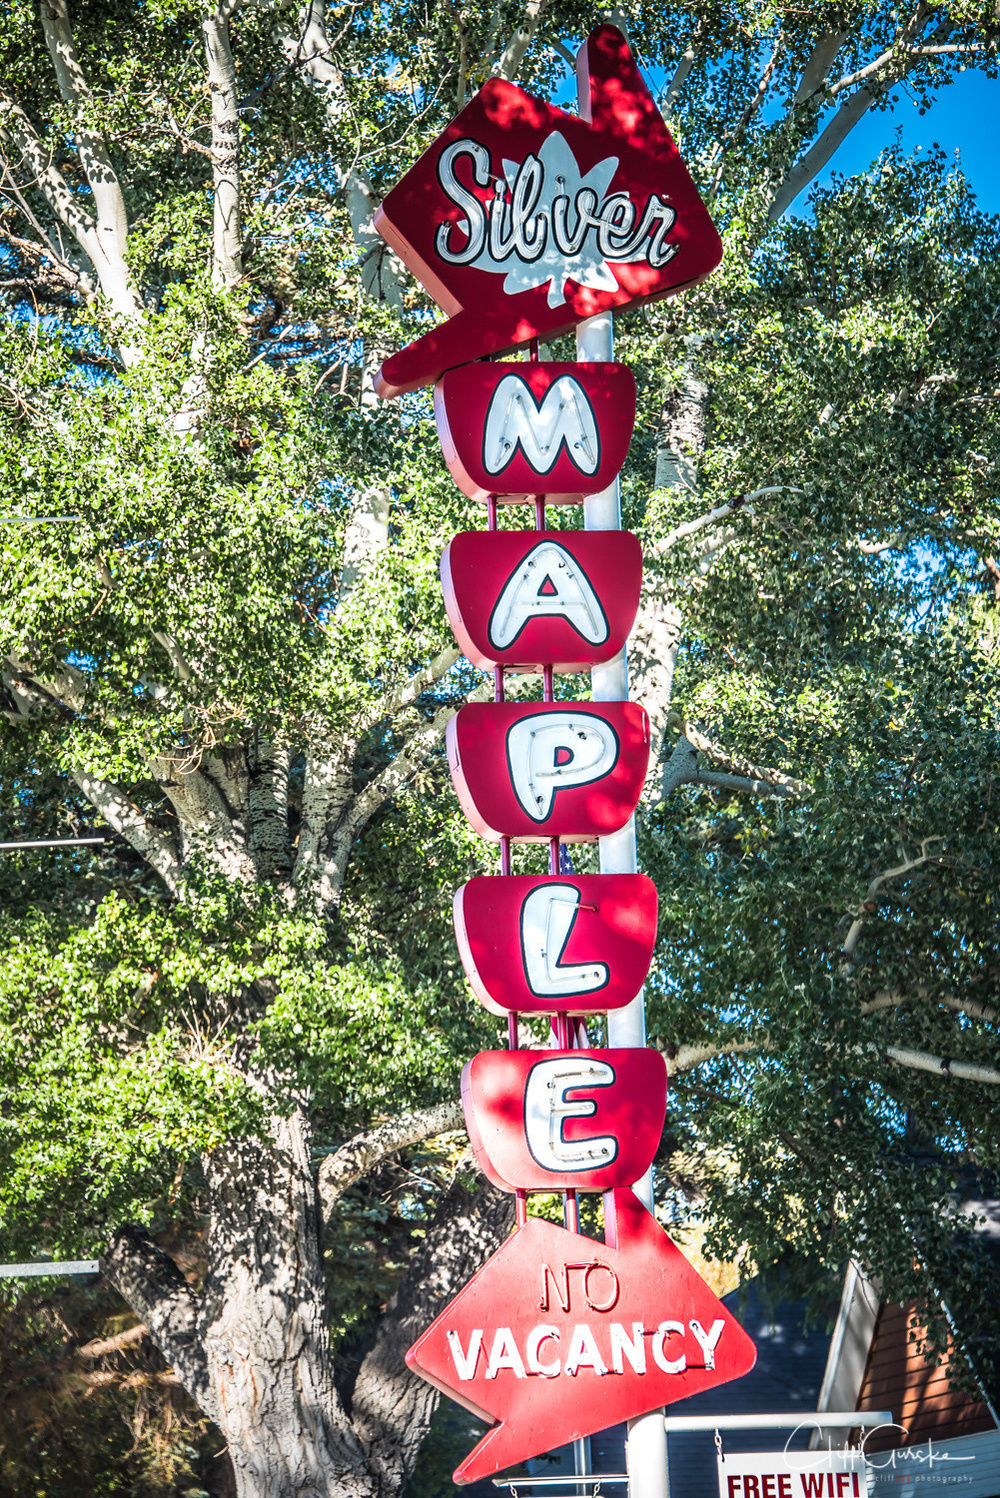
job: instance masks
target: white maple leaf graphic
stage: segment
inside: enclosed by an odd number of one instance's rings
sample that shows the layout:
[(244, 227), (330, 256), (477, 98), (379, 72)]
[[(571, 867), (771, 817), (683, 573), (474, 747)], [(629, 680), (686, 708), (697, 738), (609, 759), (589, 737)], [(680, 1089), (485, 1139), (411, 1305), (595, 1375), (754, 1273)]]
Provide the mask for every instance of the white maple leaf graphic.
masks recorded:
[[(495, 260), (488, 240), (472, 264), (494, 273), (506, 273), (503, 290), (509, 295), (549, 284), (548, 305), (553, 308), (565, 303), (565, 282), (571, 280), (584, 287), (614, 292), (618, 283), (597, 244), (593, 227), (583, 233), (578, 250), (568, 253), (559, 247), (553, 228), (553, 209), (556, 198), (569, 198), (565, 208), (570, 236), (575, 240), (578, 236), (579, 215), (576, 207), (581, 193), (595, 195), (595, 203), (601, 205), (618, 165), (618, 157), (606, 157), (583, 176), (571, 149), (559, 131), (547, 136), (536, 156), (543, 172), (541, 192), (534, 206), (533, 221), (544, 220), (544, 249), (533, 262), (515, 255)], [(516, 177), (526, 164), (504, 159), (503, 168), (509, 189), (514, 192)], [(642, 259), (644, 251), (638, 250), (633, 258)]]

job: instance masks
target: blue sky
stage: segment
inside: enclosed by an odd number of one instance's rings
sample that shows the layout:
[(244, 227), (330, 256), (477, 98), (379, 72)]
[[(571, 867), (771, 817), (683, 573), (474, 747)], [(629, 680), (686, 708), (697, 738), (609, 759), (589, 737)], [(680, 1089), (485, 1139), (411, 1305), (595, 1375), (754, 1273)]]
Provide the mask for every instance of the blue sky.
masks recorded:
[[(926, 149), (939, 143), (952, 159), (958, 150), (961, 166), (974, 189), (981, 208), (991, 212), (1000, 212), (1000, 173), (998, 169), (997, 134), (1000, 127), (1000, 80), (990, 79), (979, 70), (970, 69), (957, 76), (954, 84), (941, 89), (930, 109), (922, 116), (911, 100), (901, 93), (898, 103), (887, 113), (870, 111), (853, 130), (832, 161), (831, 169), (846, 175), (867, 168), (899, 127), (903, 149), (909, 154), (919, 147)], [(803, 212), (804, 200), (798, 199), (793, 211)], [(818, 180), (825, 184), (831, 179), (829, 170)]]

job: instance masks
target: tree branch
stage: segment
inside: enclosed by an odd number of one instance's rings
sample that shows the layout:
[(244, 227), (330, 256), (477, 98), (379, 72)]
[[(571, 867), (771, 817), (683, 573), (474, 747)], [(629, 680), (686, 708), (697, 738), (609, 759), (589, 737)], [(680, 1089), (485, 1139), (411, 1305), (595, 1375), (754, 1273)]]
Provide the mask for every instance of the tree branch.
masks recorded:
[[(338, 834), (353, 838), (380, 806), (402, 786), (427, 758), (442, 737), (449, 721), (460, 711), (457, 706), (449, 705), (440, 709), (431, 720), (411, 737), (404, 751), (398, 754), (356, 797), (338, 827)], [(469, 703), (491, 700), (494, 691), (492, 682), (488, 682), (468, 694), (465, 701)]]
[(680, 58), (664, 98), (662, 109), (663, 118), (668, 121), (679, 99), (685, 81), (700, 56), (700, 45), (705, 29), (703, 21), (699, 21), (686, 48)]
[(328, 1220), (333, 1209), (343, 1194), (377, 1164), (398, 1151), (442, 1134), (465, 1129), (461, 1103), (456, 1100), (397, 1118), (356, 1135), (323, 1160), (318, 1173), (318, 1190), (324, 1222)]
[(676, 1048), (673, 1055), (665, 1052), (669, 1076), (679, 1075), (711, 1060), (728, 1055), (745, 1053), (769, 1048), (769, 1044), (765, 1038), (761, 1041), (734, 1041), (721, 1044), (682, 1045)]
[(193, 679), (193, 672), (182, 650), (174, 636), (164, 631), (151, 630), (152, 636), (162, 647), (166, 652), (170, 660), (171, 667), (178, 680), (185, 682)]
[(235, 807), (228, 803), (222, 788), (211, 775), (193, 768), (183, 770), (165, 759), (158, 758), (153, 761), (159, 783), (177, 813), (183, 860), (187, 860), (192, 853), (198, 853), (236, 882), (248, 885), (255, 881), (256, 870), (248, 848), (248, 829), (241, 825)]
[(349, 766), (353, 745), (344, 744), (332, 755), (317, 750), (309, 754), (306, 761), (302, 798), (300, 827), (292, 876), (293, 884), (298, 885), (312, 881), (319, 874), (321, 857), (327, 848), (329, 824), (336, 824), (350, 798), (352, 782)]
[(152, 1339), (190, 1394), (209, 1417), (222, 1424), (214, 1399), (207, 1361), (197, 1327), (199, 1302), (175, 1262), (155, 1244), (143, 1228), (133, 1225), (122, 1228), (114, 1235), (107, 1253), (101, 1260), (101, 1271), (107, 1281), (117, 1290), (148, 1329)]
[(504, 1241), (513, 1225), (514, 1196), (499, 1191), (481, 1180), (473, 1192), (457, 1177), (441, 1202), (432, 1224), (379, 1324), (373, 1345), (364, 1359), (355, 1382), (352, 1401), (352, 1421), (373, 1470), (377, 1473), (380, 1493), (399, 1493), (426, 1434), (439, 1397), (436, 1390), (409, 1372), (404, 1361), (405, 1350)]
[(648, 795), (656, 780), (658, 759), (669, 716), (673, 679), (682, 636), (683, 621), (680, 609), (667, 595), (662, 581), (646, 570), (639, 609), (628, 643), (629, 676), (633, 696), (646, 706), (650, 719), (652, 752), (650, 768), (644, 794)]
[(698, 750), (727, 771), (785, 789), (791, 795), (804, 795), (810, 790), (806, 783), (771, 767), (761, 767), (743, 757), (716, 744), (690, 725), (684, 724), (684, 734)]
[[(97, 241), (95, 221), (71, 191), (62, 175), (51, 163), (51, 157), (38, 138), (26, 114), (17, 103), (5, 96), (0, 96), (0, 134), (15, 144), (31, 175), (31, 185), (41, 192), (54, 215), (73, 236), (96, 270), (100, 256), (100, 247)], [(12, 169), (7, 165), (7, 176), (13, 181)]]
[(181, 864), (170, 839), (150, 824), (141, 812), (118, 788), (86, 771), (75, 771), (71, 778), (102, 816), (158, 873), (172, 893), (176, 893), (182, 878)]
[(227, 11), (222, 7), (204, 18), (202, 23), (212, 107), (212, 149), (214, 204), (213, 215), (213, 284), (226, 288), (238, 285), (243, 273), (242, 222), (240, 200), (240, 124), (235, 67), (231, 44)]
[(389, 528), (390, 492), (387, 488), (374, 486), (359, 493), (345, 534), (343, 560), (338, 589), (339, 604), (343, 605), (358, 581), (371, 569), (376, 559), (388, 544)]
[(495, 69), (495, 74), (511, 81), (516, 77), (522, 62), (534, 36), (541, 15), (549, 0), (528, 0), (523, 17), (517, 29), (511, 37)]
[[(781, 217), (801, 191), (819, 174), (850, 132), (873, 104), (902, 78), (917, 60), (917, 56), (906, 51), (906, 44), (924, 27), (932, 8), (921, 0), (903, 30), (895, 47), (878, 59), (872, 67), (883, 72), (878, 83), (866, 80), (839, 108), (816, 142), (792, 167), (775, 189), (766, 216), (772, 223)], [(830, 91), (834, 94), (848, 82), (843, 80)]]
[(141, 304), (131, 283), (125, 256), (128, 228), (124, 196), (101, 135), (87, 123), (86, 116), (92, 102), (89, 88), (78, 57), (69, 21), (67, 0), (41, 0), (40, 13), (46, 42), (52, 61), (60, 94), (76, 115), (74, 142), (95, 205), (96, 219), (85, 241), (79, 241), (94, 263), (102, 289), (113, 307), (133, 322), (141, 315)]
[(794, 105), (800, 105), (810, 100), (823, 85), (829, 73), (838, 52), (850, 34), (848, 31), (826, 30), (819, 36), (806, 63), (793, 101)]
[(731, 792), (778, 797), (794, 797), (797, 793), (785, 785), (767, 780), (751, 778), (729, 773), (720, 773), (696, 769), (690, 778), (693, 783)]
[(929, 989), (923, 984), (909, 992), (899, 989), (877, 991), (871, 999), (860, 1003), (859, 1012), (862, 1016), (892, 1008), (901, 1007), (915, 998), (929, 1001), (957, 1013), (961, 1013), (989, 1024), (996, 1024), (1000, 1019), (998, 1011), (975, 1000), (964, 999), (951, 995), (932, 997)]
[[(95, 294), (97, 289), (91, 275), (67, 259), (51, 234), (43, 227), (13, 175), (10, 163), (4, 155), (2, 161), (3, 174), (1, 179), (11, 197), (29, 225), (38, 236), (38, 243), (25, 239), (11, 233), (7, 235), (9, 243), (22, 254), (34, 260), (40, 274), (44, 277), (46, 271), (56, 275), (71, 290), (82, 294), (89, 301)], [(0, 94), (0, 142), (4, 137), (4, 115), (8, 102)], [(42, 268), (42, 261), (49, 264)]]
[[(741, 756), (719, 746), (688, 724), (682, 723), (679, 737), (661, 772), (660, 783), (661, 800), (683, 783), (696, 783), (736, 792), (775, 796), (794, 797), (805, 795), (809, 789), (807, 784), (770, 767), (760, 767)], [(696, 755), (701, 752), (722, 768), (724, 774), (698, 769)]]
[(707, 199), (710, 204), (715, 197), (723, 176), (724, 162), (718, 159), (728, 147), (738, 141), (762, 105), (770, 86), (771, 80), (785, 44), (784, 32), (780, 30), (770, 57), (764, 68), (755, 92), (733, 130), (720, 139), (710, 155), (709, 162), (719, 161), (707, 194)]
[(853, 964), (855, 951), (867, 916), (876, 908), (877, 898), (884, 884), (893, 879), (901, 877), (930, 862), (941, 864), (944, 855), (933, 855), (926, 853), (926, 849), (932, 842), (945, 840), (945, 835), (937, 835), (921, 840), (921, 855), (915, 859), (905, 859), (900, 865), (881, 874), (871, 881), (866, 895), (858, 909), (842, 948), (842, 953)]
[(441, 679), (461, 657), (461, 650), (453, 645), (441, 651), (425, 668), (407, 679), (402, 685), (384, 699), (369, 721), (369, 725), (396, 714), (400, 710), (413, 704), (426, 689)]
[[(373, 215), (380, 203), (367, 174), (358, 168), (356, 162), (349, 166), (336, 168), (343, 188), (354, 241), (364, 253), (360, 268), (363, 287), (375, 300), (399, 310), (403, 308), (403, 278), (397, 271), (388, 247), (373, 227)], [(337, 125), (348, 106), (341, 72), (332, 61), (333, 47), (326, 29), (327, 0), (307, 0), (301, 15), (301, 30), (298, 36), (286, 33), (279, 39), (285, 55), (293, 65), (303, 67), (306, 76), (323, 99), (331, 125)]]
[(651, 548), (652, 555), (663, 555), (681, 541), (706, 529), (716, 526), (749, 503), (768, 495), (786, 492), (791, 493), (803, 493), (801, 489), (788, 485), (775, 485), (758, 489), (715, 507), (701, 516), (677, 526)]
[(291, 853), (289, 839), (288, 808), (289, 777), (292, 755), (289, 748), (258, 739), (255, 735), (248, 752), (249, 770), (247, 791), (250, 816), (251, 841), (258, 873), (261, 879), (287, 881), (291, 874)]
[(879, 1047), (873, 1044), (866, 1049), (878, 1051), (888, 1059), (909, 1068), (931, 1072), (944, 1077), (977, 1082), (993, 1086), (1000, 1086), (1000, 1069), (952, 1060), (905, 1048), (893, 1046)]
[[(1000, 1069), (957, 1061), (906, 1048), (894, 1046), (881, 1046), (874, 1042), (852, 1048), (855, 1054), (878, 1055), (908, 1068), (930, 1072), (944, 1077), (977, 1082), (993, 1086), (1000, 1086)], [(757, 1041), (737, 1041), (721, 1044), (686, 1045), (678, 1047), (672, 1056), (667, 1054), (668, 1071), (671, 1076), (680, 1074), (721, 1056), (773, 1049), (767, 1038)]]

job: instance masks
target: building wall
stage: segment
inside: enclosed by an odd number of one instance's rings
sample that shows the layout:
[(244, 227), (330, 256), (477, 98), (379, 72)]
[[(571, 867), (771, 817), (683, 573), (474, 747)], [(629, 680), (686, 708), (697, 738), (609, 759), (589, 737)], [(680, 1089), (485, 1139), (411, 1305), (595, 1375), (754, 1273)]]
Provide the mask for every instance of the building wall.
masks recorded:
[(906, 1436), (895, 1430), (873, 1434), (866, 1443), (866, 1450), (875, 1451), (962, 1436), (996, 1429), (987, 1406), (949, 1384), (948, 1363), (956, 1354), (955, 1343), (948, 1333), (948, 1353), (940, 1359), (920, 1353), (910, 1334), (915, 1333), (919, 1342), (925, 1329), (911, 1302), (909, 1306), (884, 1305), (880, 1308), (861, 1386), (858, 1410), (891, 1409), (896, 1420), (908, 1429)]

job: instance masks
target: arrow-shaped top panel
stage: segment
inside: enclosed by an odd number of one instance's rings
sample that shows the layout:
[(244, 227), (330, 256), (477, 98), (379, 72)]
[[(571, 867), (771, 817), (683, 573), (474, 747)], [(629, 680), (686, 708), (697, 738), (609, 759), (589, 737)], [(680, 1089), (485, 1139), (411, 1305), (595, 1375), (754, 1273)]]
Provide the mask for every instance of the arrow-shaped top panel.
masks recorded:
[(620, 1189), (605, 1198), (607, 1243), (601, 1244), (534, 1217), (515, 1232), (405, 1354), (408, 1366), (480, 1417), (496, 1422), (453, 1475), (458, 1484), (474, 1482), (528, 1457), (741, 1376), (753, 1367), (757, 1353), (751, 1340), (630, 1190)]
[(386, 398), (431, 383), (447, 369), (516, 347), (536, 337), (552, 337), (596, 313), (664, 297), (704, 279), (721, 260), (721, 241), (619, 30), (607, 25), (596, 28), (580, 51), (581, 97), (590, 101), (588, 117), (569, 115), (501, 79), (490, 79), (388, 195), (375, 217), (375, 226), (450, 319), (386, 361), (375, 384)]

